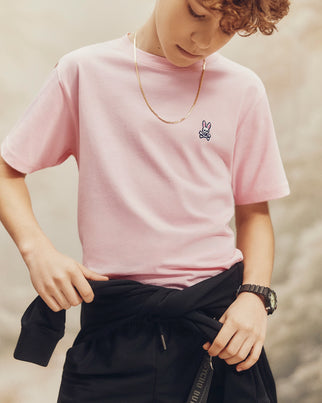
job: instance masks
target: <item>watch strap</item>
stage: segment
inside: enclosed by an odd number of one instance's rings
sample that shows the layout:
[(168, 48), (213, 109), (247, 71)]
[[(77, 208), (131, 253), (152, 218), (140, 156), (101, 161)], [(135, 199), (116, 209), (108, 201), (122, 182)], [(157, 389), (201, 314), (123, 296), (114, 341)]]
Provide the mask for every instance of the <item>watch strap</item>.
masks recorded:
[[(272, 314), (276, 308), (277, 306), (277, 300), (275, 291), (274, 291), (268, 287), (258, 285), (254, 284), (241, 284), (238, 288), (236, 293), (236, 297), (242, 292), (250, 292), (254, 293), (260, 297), (262, 299), (268, 314)], [(274, 305), (271, 304), (271, 300), (270, 298), (272, 295), (275, 300), (275, 301)]]
[(252, 284), (241, 284), (238, 289), (237, 292), (237, 294), (244, 291), (256, 293), (258, 293), (262, 295), (267, 296), (269, 291), (270, 291), (270, 288), (258, 285)]

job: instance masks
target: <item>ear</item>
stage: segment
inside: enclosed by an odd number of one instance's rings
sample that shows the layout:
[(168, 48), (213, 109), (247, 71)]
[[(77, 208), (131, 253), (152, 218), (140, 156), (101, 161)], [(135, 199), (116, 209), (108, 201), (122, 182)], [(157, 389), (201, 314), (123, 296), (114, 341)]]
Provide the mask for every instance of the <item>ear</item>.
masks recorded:
[(207, 126), (208, 130), (211, 128), (211, 122), (209, 122)]
[(202, 122), (202, 128), (206, 127), (206, 122), (204, 119)]

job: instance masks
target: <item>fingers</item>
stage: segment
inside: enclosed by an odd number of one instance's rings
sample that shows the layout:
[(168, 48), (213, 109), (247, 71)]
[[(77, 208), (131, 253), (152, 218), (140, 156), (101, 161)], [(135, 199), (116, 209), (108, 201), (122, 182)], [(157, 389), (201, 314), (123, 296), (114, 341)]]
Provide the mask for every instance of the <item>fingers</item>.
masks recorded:
[(64, 307), (64, 309), (68, 309), (72, 306), (76, 306), (80, 304), (82, 302), (82, 298), (80, 296), (77, 291), (71, 283), (67, 283), (64, 287), (64, 288), (65, 289), (61, 290), (61, 294), (64, 298), (67, 303), (67, 308)]
[[(208, 350), (209, 356), (219, 356), (219, 358), (224, 359), (228, 365), (237, 364), (236, 370), (245, 370), (250, 368), (259, 359), (265, 338), (267, 323), (267, 314), (260, 299), (252, 294), (246, 293), (242, 293), (236, 299), (226, 310), (219, 320), (223, 325)], [(209, 347), (209, 341), (202, 346), (206, 349)]]
[(247, 359), (237, 366), (236, 369), (238, 371), (246, 370), (253, 366), (258, 360), (262, 351), (263, 344), (260, 342), (258, 342), (253, 345), (253, 346)]
[(237, 372), (248, 369), (256, 363), (260, 356), (263, 345), (263, 340), (255, 335), (243, 330), (235, 331), (234, 326), (230, 326), (228, 322), (226, 322), (208, 349), (209, 342), (204, 343), (204, 348), (207, 349), (210, 356), (219, 356), (219, 358), (224, 359), (228, 365), (239, 364), (236, 368)]
[(93, 301), (94, 297), (94, 293), (90, 285), (82, 273), (80, 273), (80, 275), (75, 276), (73, 279), (73, 284), (77, 290), (80, 296), (84, 301), (84, 302), (89, 303)]
[(203, 346), (204, 349), (207, 350), (210, 348), (211, 344), (210, 342), (206, 342)]
[[(215, 343), (216, 339), (208, 350), (209, 355), (213, 356), (218, 355), (220, 358), (225, 360), (228, 365), (231, 365), (241, 363), (235, 368), (239, 371), (248, 369), (256, 363), (259, 358), (263, 346), (263, 342), (257, 340), (253, 337), (247, 337), (247, 335), (241, 331), (236, 333), (230, 341), (225, 347), (222, 347), (224, 343), (220, 344), (220, 341)], [(220, 350), (220, 354), (214, 354), (213, 351), (217, 351)]]
[(216, 356), (220, 354), (222, 350), (224, 350), (226, 346), (234, 335), (236, 331), (235, 327), (234, 327), (228, 322), (226, 322), (217, 335), (208, 351), (208, 353), (212, 356)]
[(57, 312), (63, 309), (67, 310), (72, 306), (78, 306), (82, 301), (82, 299), (75, 289), (71, 284), (66, 283), (63, 289), (59, 289), (56, 285), (51, 287), (50, 291), (43, 293), (38, 293), (44, 301), (53, 311)]
[(79, 266), (84, 275), (87, 279), (99, 281), (105, 281), (109, 280), (109, 277), (104, 275), (101, 275), (92, 271), (86, 267), (80, 264), (79, 265)]
[(54, 297), (45, 295), (40, 295), (41, 297), (48, 306), (49, 308), (55, 312), (57, 312), (63, 309), (60, 306)]
[[(226, 346), (219, 354), (219, 358), (224, 359), (229, 365), (238, 363), (246, 358), (249, 351), (253, 344), (253, 339), (247, 339), (247, 335), (241, 331), (235, 334), (235, 335)], [(244, 352), (245, 356), (241, 356)], [(245, 343), (247, 352), (245, 349)], [(247, 349), (249, 345), (248, 350)]]
[[(78, 268), (70, 272), (56, 274), (52, 280), (47, 280), (45, 286), (39, 289), (38, 293), (45, 302), (53, 311), (57, 312), (63, 309), (67, 310), (72, 306), (76, 306), (83, 302), (89, 303), (93, 301), (94, 297), (94, 293), (83, 272), (83, 271)], [(100, 280), (104, 279), (106, 281), (108, 277), (97, 275)], [(92, 277), (98, 278), (94, 274)]]
[(69, 309), (71, 305), (70, 304), (61, 290), (56, 290), (54, 297), (54, 298), (57, 302), (61, 309), (65, 309), (65, 310)]
[(26, 262), (30, 273), (30, 277), (33, 285), (38, 294), (42, 298), (49, 308), (56, 312), (63, 309), (68, 309), (72, 306), (78, 305), (84, 301), (88, 303), (92, 302), (94, 298), (94, 293), (87, 279), (99, 281), (108, 281), (109, 277), (98, 274), (88, 269), (73, 259), (59, 252), (51, 246), (46, 245), (35, 253), (30, 255)]
[(79, 263), (79, 267), (81, 270), (73, 279), (73, 284), (76, 288), (84, 302), (89, 303), (93, 301), (94, 297), (94, 293), (90, 285), (87, 280), (87, 279), (100, 281), (106, 281), (110, 278), (107, 276), (100, 275), (90, 270), (84, 266), (80, 264)]

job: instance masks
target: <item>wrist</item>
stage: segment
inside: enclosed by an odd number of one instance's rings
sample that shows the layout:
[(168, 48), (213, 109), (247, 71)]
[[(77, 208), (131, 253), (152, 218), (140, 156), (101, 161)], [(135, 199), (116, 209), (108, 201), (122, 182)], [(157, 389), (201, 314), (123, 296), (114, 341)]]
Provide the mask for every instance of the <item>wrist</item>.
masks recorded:
[(35, 255), (42, 251), (46, 248), (54, 248), (53, 244), (51, 242), (44, 234), (41, 233), (30, 237), (25, 241), (18, 245), (18, 248), (23, 259), (27, 265), (30, 260), (32, 260)]
[(264, 304), (267, 314), (271, 314), (276, 310), (277, 306), (277, 297), (275, 291), (267, 287), (260, 285), (252, 284), (248, 284), (242, 283), (238, 288), (236, 294), (236, 296), (240, 295), (240, 293), (253, 294), (256, 296), (261, 298)]
[(237, 298), (242, 298), (247, 299), (256, 303), (259, 301), (261, 301), (261, 304), (264, 308), (266, 312), (265, 302), (263, 297), (257, 294), (249, 292), (242, 292), (237, 295)]

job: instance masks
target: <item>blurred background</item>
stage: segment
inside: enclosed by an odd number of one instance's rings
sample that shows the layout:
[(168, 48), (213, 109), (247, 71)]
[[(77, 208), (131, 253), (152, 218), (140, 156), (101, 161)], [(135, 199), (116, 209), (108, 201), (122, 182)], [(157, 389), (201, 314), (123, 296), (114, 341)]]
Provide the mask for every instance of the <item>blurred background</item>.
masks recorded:
[[(246, 38), (236, 36), (220, 53), (254, 70), (263, 80), (269, 97), (280, 149), (291, 188), (291, 196), (269, 203), (276, 236), (276, 254), (272, 285), (278, 295), (278, 309), (269, 319), (265, 347), (277, 385), (279, 403), (320, 403), (322, 394), (322, 213), (322, 169), (322, 112), (322, 2), (318, 0), (293, 0), (290, 14), (278, 24), (279, 32), (267, 37), (259, 34)], [(30, 0), (28, 2), (1, 0), (0, 15), (0, 142), (36, 95), (51, 70), (62, 55), (80, 47), (118, 37), (127, 32), (133, 32), (143, 24), (153, 10), (154, 0), (83, 1), (75, 0), (62, 1)], [(37, 295), (31, 283), (28, 270), (15, 245), (4, 228), (0, 226), (0, 264), (2, 280), (0, 286), (0, 356), (1, 362), (0, 403), (56, 403), (66, 350), (70, 347), (79, 329), (79, 307), (73, 307), (67, 311), (67, 324), (65, 337), (59, 342), (47, 368), (15, 360), (13, 354), (20, 330), (20, 319), (26, 308)], [(81, 250), (77, 229), (77, 165), (72, 157), (61, 165), (34, 173), (26, 178), (36, 216), (42, 228), (58, 250), (81, 262)]]

